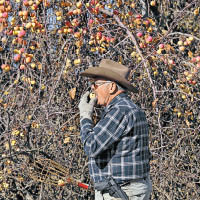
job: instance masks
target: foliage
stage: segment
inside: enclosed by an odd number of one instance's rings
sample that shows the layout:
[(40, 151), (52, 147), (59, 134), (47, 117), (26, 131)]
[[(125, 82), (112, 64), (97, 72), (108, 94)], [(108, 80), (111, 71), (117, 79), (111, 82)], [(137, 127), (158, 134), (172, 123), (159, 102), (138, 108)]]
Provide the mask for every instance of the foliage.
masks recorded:
[(151, 164), (151, 175), (153, 182), (153, 190), (152, 199), (199, 199), (200, 193), (200, 165), (200, 151), (199, 147), (200, 139), (199, 131), (200, 127), (200, 116), (199, 112), (200, 102), (200, 18), (199, 14), (200, 4), (198, 0), (161, 1), (129, 0), (92, 0), (88, 1), (44, 0), (11, 0), (0, 0), (0, 94), (0, 199), (46, 199), (47, 195), (49, 199), (94, 199), (94, 191), (81, 189), (73, 184), (67, 184), (63, 187), (50, 185), (45, 182), (36, 181), (31, 176), (32, 163), (39, 157), (48, 157), (67, 167), (71, 176), (86, 183), (91, 184), (87, 166), (87, 158), (84, 153), (79, 136), (79, 118), (78, 105), (80, 97), (88, 87), (87, 80), (79, 76), (80, 72), (89, 67), (98, 65), (102, 58), (109, 58), (128, 66), (131, 70), (130, 80), (139, 90), (139, 94), (130, 94), (131, 98), (145, 110), (150, 126), (150, 146), (153, 157)]

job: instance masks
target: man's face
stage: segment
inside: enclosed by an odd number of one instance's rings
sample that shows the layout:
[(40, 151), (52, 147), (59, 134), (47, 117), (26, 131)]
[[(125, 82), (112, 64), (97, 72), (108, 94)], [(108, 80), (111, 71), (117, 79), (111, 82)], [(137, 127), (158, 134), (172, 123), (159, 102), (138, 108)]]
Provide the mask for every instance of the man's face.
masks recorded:
[(97, 100), (97, 104), (102, 106), (106, 106), (108, 103), (108, 102), (110, 95), (110, 91), (109, 86), (111, 83), (111, 81), (109, 81), (101, 79), (93, 79), (92, 81), (92, 85), (91, 87), (96, 96)]

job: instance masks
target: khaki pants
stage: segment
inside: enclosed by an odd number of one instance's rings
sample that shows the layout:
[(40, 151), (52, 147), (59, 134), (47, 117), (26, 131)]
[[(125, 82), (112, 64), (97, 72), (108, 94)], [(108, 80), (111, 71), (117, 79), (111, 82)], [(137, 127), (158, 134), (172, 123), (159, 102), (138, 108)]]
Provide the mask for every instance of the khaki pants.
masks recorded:
[[(152, 183), (150, 179), (151, 178), (147, 178), (144, 180), (141, 179), (132, 181), (131, 184), (127, 185), (128, 186), (121, 187), (124, 192), (128, 195), (129, 199), (130, 200), (148, 200), (150, 199), (150, 195), (152, 191)], [(119, 198), (116, 198), (112, 197), (107, 193), (106, 193), (102, 195), (100, 191), (95, 190), (95, 200), (119, 200)]]

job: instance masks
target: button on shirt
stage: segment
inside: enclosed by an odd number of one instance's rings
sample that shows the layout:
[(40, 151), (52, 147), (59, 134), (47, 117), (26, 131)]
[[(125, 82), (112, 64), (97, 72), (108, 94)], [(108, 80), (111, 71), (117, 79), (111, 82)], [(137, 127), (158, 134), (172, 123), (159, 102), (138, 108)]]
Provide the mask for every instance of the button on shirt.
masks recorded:
[(105, 181), (106, 176), (112, 175), (116, 182), (121, 183), (125, 181), (146, 177), (148, 176), (150, 168), (149, 163), (150, 152), (149, 151), (148, 126), (145, 114), (138, 106), (133, 103), (126, 93), (121, 93), (113, 99), (105, 109), (96, 125), (89, 119), (85, 118), (81, 119), (81, 140), (84, 146), (84, 150), (89, 159), (89, 171), (94, 183)]

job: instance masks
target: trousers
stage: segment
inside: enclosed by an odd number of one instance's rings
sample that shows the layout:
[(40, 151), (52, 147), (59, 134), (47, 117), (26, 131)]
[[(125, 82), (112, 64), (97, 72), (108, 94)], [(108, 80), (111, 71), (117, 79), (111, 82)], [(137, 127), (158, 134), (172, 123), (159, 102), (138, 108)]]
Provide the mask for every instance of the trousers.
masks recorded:
[[(152, 183), (149, 177), (145, 178), (147, 179), (139, 179), (131, 181), (132, 182), (128, 185), (124, 186), (121, 187), (124, 192), (126, 193), (129, 198), (129, 200), (149, 200), (152, 190)], [(109, 195), (109, 193), (105, 193), (103, 194), (99, 191), (95, 190), (95, 200), (120, 200), (119, 198), (115, 198)]]

